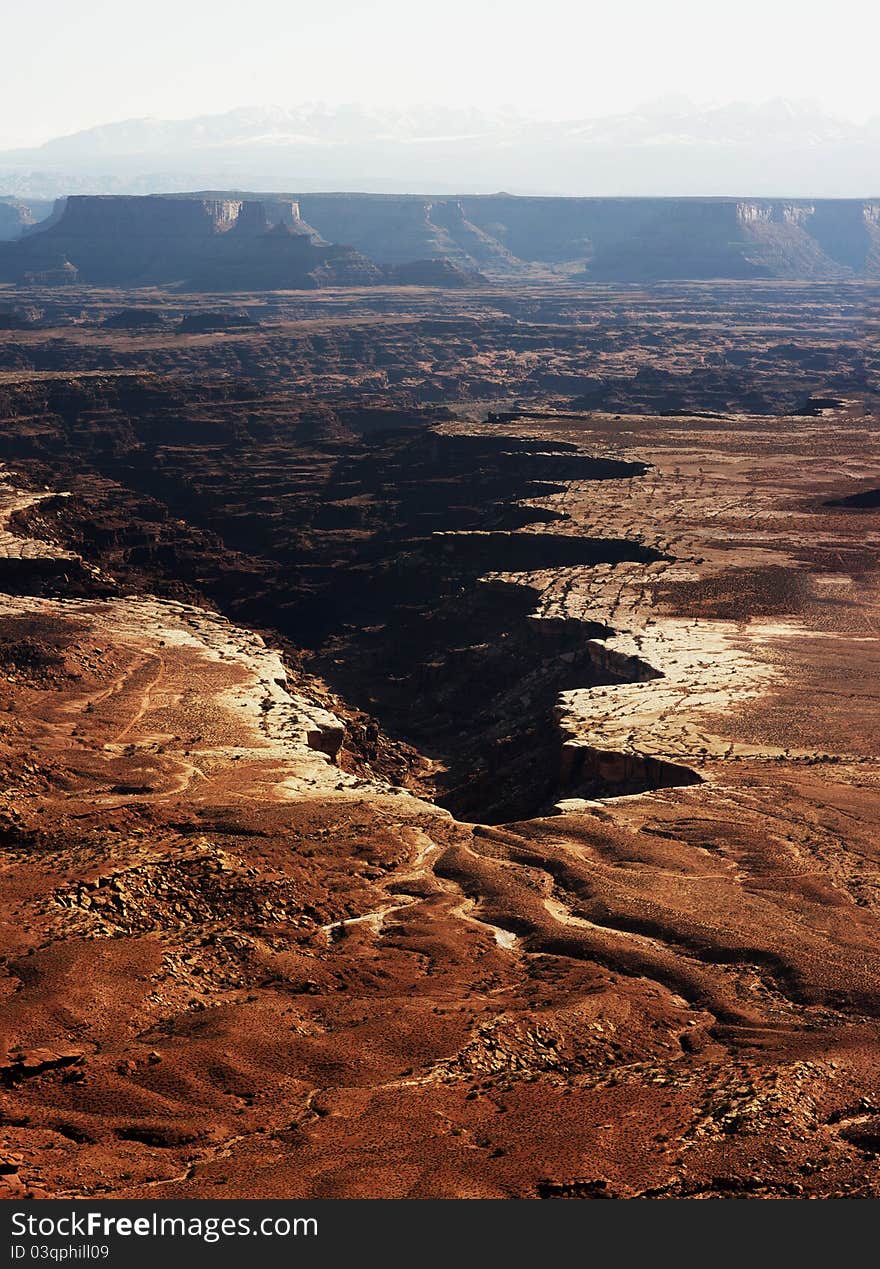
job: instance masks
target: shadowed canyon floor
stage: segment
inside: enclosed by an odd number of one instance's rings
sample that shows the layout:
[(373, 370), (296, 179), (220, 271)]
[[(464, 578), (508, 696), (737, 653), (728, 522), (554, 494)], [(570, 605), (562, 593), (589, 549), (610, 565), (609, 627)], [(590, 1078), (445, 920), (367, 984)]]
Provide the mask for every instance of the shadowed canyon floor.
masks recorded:
[(2, 383), (4, 485), (0, 489), (0, 706), (3, 998), (0, 1007), (0, 1181), (11, 1196), (469, 1196), (542, 1198), (880, 1195), (880, 840), (880, 512), (872, 498), (880, 468), (874, 400), (855, 391), (785, 416), (710, 406), (694, 414), (603, 412), (545, 402), (488, 423), (412, 403), (318, 398), (206, 378), (41, 373), (29, 368)]

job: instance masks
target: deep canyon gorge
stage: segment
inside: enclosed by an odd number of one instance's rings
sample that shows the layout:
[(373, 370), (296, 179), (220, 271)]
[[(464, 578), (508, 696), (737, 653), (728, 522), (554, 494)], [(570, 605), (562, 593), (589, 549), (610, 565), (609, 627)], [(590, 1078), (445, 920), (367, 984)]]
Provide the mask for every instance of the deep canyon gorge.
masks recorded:
[[(820, 269), (799, 224), (800, 271), (701, 273), (690, 256), (672, 278), (522, 264), (526, 249), (499, 211), (463, 204), (470, 251), (456, 210), (431, 213), (458, 251), (440, 259), (413, 248), (376, 264), (375, 223), (361, 217), (359, 243), (304, 194), (296, 213), (321, 241), (282, 219), (259, 232), (327, 270), (341, 241), (379, 273), (326, 274), (307, 289), (263, 289), (259, 275), (197, 290), (154, 279), (33, 279), (0, 286), (0, 713), (3, 978), (0, 1183), (11, 1197), (876, 1197), (880, 1129), (880, 844), (877, 284), (864, 259)], [(745, 228), (767, 258), (791, 247), (788, 233)], [(839, 223), (817, 213), (825, 261), (842, 252)], [(385, 271), (428, 258), (434, 264), (405, 285)], [(239, 270), (242, 261), (199, 254), (198, 267)], [(612, 244), (597, 240), (590, 260), (612, 260)], [(653, 220), (651, 258), (668, 242)]]

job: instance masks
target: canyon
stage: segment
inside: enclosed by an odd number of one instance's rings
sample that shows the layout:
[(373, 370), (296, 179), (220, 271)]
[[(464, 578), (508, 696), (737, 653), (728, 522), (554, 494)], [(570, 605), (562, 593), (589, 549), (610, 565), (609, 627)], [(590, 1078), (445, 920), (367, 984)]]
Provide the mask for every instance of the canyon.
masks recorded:
[[(352, 196), (157, 200), (193, 242), (270, 237), (322, 255), (338, 242), (377, 274), (288, 289), (237, 275), (206, 294), (154, 260), (149, 231), (79, 261), (68, 243), (96, 244), (94, 214), (139, 216), (146, 199), (70, 199), (53, 225), (10, 246), (17, 260), (50, 234), (82, 275), (64, 286), (7, 282), (0, 293), (0, 744), (3, 977), (0, 981), (0, 1185), (9, 1197), (509, 1197), (534, 1199), (876, 1197), (880, 1123), (880, 841), (880, 535), (875, 253), (867, 205), (750, 219), (741, 203), (694, 205), (686, 272), (659, 279), (673, 222), (658, 205), (636, 230), (619, 209), (594, 209), (587, 249), (577, 200), (445, 200), (374, 200), (374, 221)], [(409, 287), (382, 271), (442, 258), (457, 272)], [(730, 273), (716, 270), (722, 225)]]

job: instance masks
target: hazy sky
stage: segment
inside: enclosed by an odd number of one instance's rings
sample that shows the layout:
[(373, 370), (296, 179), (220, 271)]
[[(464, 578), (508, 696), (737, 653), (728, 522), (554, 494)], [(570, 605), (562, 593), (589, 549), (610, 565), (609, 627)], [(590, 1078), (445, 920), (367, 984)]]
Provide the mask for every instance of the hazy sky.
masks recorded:
[(546, 118), (608, 114), (667, 93), (683, 93), (700, 100), (811, 99), (841, 115), (861, 120), (880, 112), (876, 54), (880, 41), (880, 6), (863, 0), (742, 0), (723, 5), (704, 0), (437, 0), (429, 5), (416, 0), (256, 0), (3, 0), (0, 72), (0, 146), (27, 145), (100, 123), (146, 115), (170, 118), (217, 112), (243, 105), (293, 105), (306, 100), (376, 104), (508, 105)]

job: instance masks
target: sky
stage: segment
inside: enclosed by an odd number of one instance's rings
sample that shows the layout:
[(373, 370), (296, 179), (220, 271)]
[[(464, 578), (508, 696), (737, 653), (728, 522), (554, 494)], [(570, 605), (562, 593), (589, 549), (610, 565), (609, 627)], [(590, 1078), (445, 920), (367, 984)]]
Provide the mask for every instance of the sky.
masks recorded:
[(305, 101), (395, 106), (418, 104), (510, 108), (541, 118), (593, 117), (632, 109), (641, 102), (672, 93), (704, 101), (762, 101), (778, 97), (812, 100), (828, 111), (859, 122), (880, 113), (880, 90), (876, 64), (880, 35), (880, 6), (861, 0), (743, 0), (721, 6), (709, 0), (447, 0), (319, 0), (309, 6), (287, 0), (42, 0), (31, 4), (6, 2), (3, 7), (0, 65), (0, 147), (28, 146), (99, 124), (135, 117), (183, 118), (253, 105), (293, 106)]

